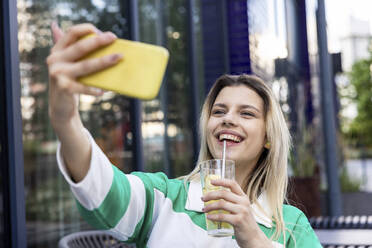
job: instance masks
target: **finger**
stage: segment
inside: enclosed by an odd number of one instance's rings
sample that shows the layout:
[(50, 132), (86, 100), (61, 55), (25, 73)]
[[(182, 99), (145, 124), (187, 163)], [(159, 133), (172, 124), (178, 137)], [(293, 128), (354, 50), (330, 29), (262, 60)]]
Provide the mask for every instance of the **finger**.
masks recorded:
[(114, 65), (118, 63), (122, 58), (123, 56), (120, 54), (114, 54), (110, 55), (104, 56), (100, 58), (89, 59), (75, 63), (72, 63), (67, 66), (66, 65), (66, 69), (65, 73), (73, 78), (77, 78), (83, 76), (88, 75), (92, 73), (97, 72)]
[(234, 226), (235, 232), (236, 230), (236, 228), (242, 227), (245, 225), (252, 225), (248, 223), (252, 223), (253, 224), (255, 220), (253, 219), (247, 219), (238, 214), (233, 214), (225, 212), (216, 212), (218, 213), (208, 214), (206, 216), (209, 220), (216, 221), (226, 222)]
[(75, 61), (81, 58), (91, 52), (101, 47), (106, 46), (113, 42), (113, 41), (117, 39), (116, 35), (110, 32), (106, 32), (99, 35), (95, 36), (88, 39), (81, 40), (72, 45), (66, 49), (62, 52), (59, 53), (61, 57), (61, 60), (66, 61)]
[(218, 200), (220, 201), (213, 202), (209, 204), (208, 204), (203, 208), (203, 212), (208, 213), (212, 211), (220, 210), (224, 210), (232, 214), (236, 214), (240, 213), (243, 209), (243, 206), (226, 201), (222, 200)]
[(216, 186), (221, 186), (227, 188), (229, 188), (233, 193), (243, 196), (241, 195), (245, 195), (245, 194), (237, 182), (233, 180), (227, 179), (214, 179), (216, 180), (211, 180), (211, 183)]
[(53, 63), (52, 61), (55, 57), (48, 57), (47, 62), (49, 65), (49, 74), (51, 78), (58, 78), (62, 76), (68, 78), (74, 79), (78, 77), (86, 75), (102, 70), (106, 68), (114, 65), (121, 60), (122, 56), (121, 54), (112, 54), (110, 55), (104, 56), (100, 58), (89, 59), (75, 63), (64, 63), (66, 62)]
[(53, 49), (55, 50), (53, 51), (58, 51), (62, 49), (67, 47), (83, 36), (88, 34), (95, 33), (99, 34), (100, 32), (96, 27), (91, 24), (79, 24), (70, 28), (66, 33), (66, 34), (61, 37), (58, 41)]
[(82, 84), (71, 79), (64, 75), (59, 77), (58, 83), (56, 83), (57, 87), (58, 87), (60, 92), (64, 92), (70, 94), (83, 94), (95, 96), (99, 96), (103, 95), (104, 91), (100, 89), (94, 87), (90, 87)]
[(236, 225), (236, 215), (224, 213), (218, 213), (214, 214), (207, 214), (207, 218), (212, 221), (217, 221), (226, 222), (234, 226)]
[(57, 53), (56, 58), (56, 60), (61, 61), (75, 61), (83, 57), (89, 53), (101, 47), (108, 45), (118, 38), (111, 32), (106, 32), (99, 35), (81, 40), (70, 46), (64, 50)]
[(215, 191), (209, 192), (204, 195), (203, 195), (202, 199), (205, 203), (206, 202), (213, 200), (216, 200), (223, 199), (230, 202), (235, 203), (241, 202), (241, 196), (226, 190), (219, 190)]
[(60, 28), (57, 23), (53, 21), (51, 25), (52, 35), (54, 44), (57, 43), (64, 34), (62, 30)]

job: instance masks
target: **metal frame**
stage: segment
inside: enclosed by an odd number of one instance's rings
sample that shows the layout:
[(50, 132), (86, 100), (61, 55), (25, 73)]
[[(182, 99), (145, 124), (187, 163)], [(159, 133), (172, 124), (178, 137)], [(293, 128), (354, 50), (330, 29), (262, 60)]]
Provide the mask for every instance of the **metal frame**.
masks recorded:
[(342, 215), (342, 202), (339, 179), (338, 176), (338, 144), (337, 140), (335, 114), (333, 82), (331, 68), (331, 59), (328, 51), (325, 10), (325, 5), (324, 0), (318, 0), (318, 7), (316, 12), (317, 24), (317, 32), (319, 52), (319, 62), (320, 84), (321, 101), (322, 111), (322, 121), (324, 137), (325, 151), (324, 150), (327, 175), (328, 189), (327, 193), (328, 215), (333, 216), (337, 216)]
[(195, 0), (188, 0), (187, 3), (187, 14), (188, 30), (187, 28), (188, 34), (187, 36), (188, 38), (187, 42), (188, 46), (188, 62), (190, 81), (191, 108), (190, 115), (191, 116), (190, 121), (191, 126), (193, 130), (193, 158), (192, 169), (197, 161), (200, 146), (199, 133), (198, 123), (199, 117), (200, 104), (198, 90), (199, 89), (197, 79), (197, 65), (196, 46), (195, 27), (193, 19), (193, 13), (195, 10)]
[(0, 43), (1, 55), (0, 64), (1, 76), (0, 93), (1, 97), (0, 110), (1, 119), (3, 124), (0, 127), (1, 150), (0, 155), (3, 176), (2, 180), (4, 192), (4, 229), (5, 233), (4, 237), (5, 241), (4, 247), (21, 248), (26, 247), (26, 223), (25, 216), (24, 183), (23, 147), (22, 138), (22, 124), (20, 98), (20, 80), (19, 65), (18, 42), (17, 5), (17, 1), (12, 1), (2, 1), (1, 8), (1, 22), (0, 33), (1, 39)]
[[(165, 172), (167, 176), (172, 177), (173, 176), (173, 172), (172, 168), (170, 164), (170, 151), (169, 147), (170, 145), (170, 141), (167, 130), (169, 125), (168, 110), (168, 89), (167, 84), (169, 67), (167, 67), (160, 90), (159, 96), (160, 100), (160, 108), (164, 115), (163, 117), (164, 131), (163, 139), (164, 157), (163, 162), (164, 166), (163, 167)], [(155, 2), (156, 10), (160, 17), (156, 22), (157, 38), (157, 44), (162, 46), (167, 47), (167, 36), (165, 30), (167, 23), (167, 16), (164, 11), (167, 7), (165, 1), (161, 0), (156, 0)]]
[[(143, 150), (143, 146), (141, 126), (142, 122), (142, 105), (140, 100), (136, 99), (131, 99), (130, 104), (131, 102), (130, 112), (131, 124), (133, 136), (133, 155), (134, 169), (137, 171), (144, 171)], [(138, 41), (139, 39), (139, 33), (138, 10), (138, 0), (129, 0), (129, 10), (130, 32), (129, 37), (131, 40)]]

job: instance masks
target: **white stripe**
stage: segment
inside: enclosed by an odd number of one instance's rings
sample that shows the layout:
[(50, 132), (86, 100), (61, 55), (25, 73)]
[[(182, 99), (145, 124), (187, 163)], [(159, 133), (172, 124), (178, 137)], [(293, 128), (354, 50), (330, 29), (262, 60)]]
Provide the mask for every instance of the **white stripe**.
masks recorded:
[(113, 179), (113, 171), (111, 163), (102, 151), (95, 142), (94, 140), (87, 130), (85, 130), (90, 142), (92, 149), (90, 162), (90, 166), (87, 174), (81, 182), (75, 183), (72, 180), (67, 170), (61, 154), (60, 148), (60, 144), (58, 144), (57, 153), (57, 160), (59, 168), (64, 177), (69, 184), (72, 191), (76, 198), (84, 208), (88, 210), (92, 210), (99, 207), (105, 198), (109, 191), (111, 187)]
[[(142, 181), (139, 177), (132, 175), (126, 175), (127, 178), (130, 184), (131, 194), (130, 200), (126, 211), (124, 215), (116, 226), (111, 231), (115, 237), (119, 239), (124, 241), (128, 239), (128, 238), (132, 236), (139, 221), (140, 221), (144, 214), (146, 203), (146, 194), (144, 185)], [(119, 200), (128, 200), (126, 199), (116, 199)]]
[(182, 248), (203, 247), (211, 247), (215, 248), (230, 247), (239, 247), (236, 242), (230, 237), (215, 238), (208, 235), (206, 231), (193, 223), (190, 217), (185, 213), (179, 213), (173, 211), (172, 201), (164, 196), (162, 192), (155, 190), (155, 195), (159, 202), (164, 201), (164, 203), (153, 226), (147, 245), (149, 248), (156, 247), (165, 247), (163, 248), (172, 247)]
[(162, 210), (162, 205), (164, 204), (165, 198), (164, 193), (156, 189), (154, 189), (154, 201), (153, 212), (152, 223), (150, 231), (150, 233), (153, 228), (153, 227), (157, 220), (161, 210)]

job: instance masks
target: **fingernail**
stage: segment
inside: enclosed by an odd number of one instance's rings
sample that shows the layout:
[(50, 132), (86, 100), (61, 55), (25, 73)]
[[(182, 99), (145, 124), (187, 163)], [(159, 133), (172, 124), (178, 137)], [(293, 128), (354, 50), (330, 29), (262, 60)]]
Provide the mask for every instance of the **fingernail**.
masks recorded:
[(114, 55), (110, 55), (109, 59), (111, 62), (115, 62), (119, 60), (123, 57), (121, 54), (112, 54)]
[(204, 197), (202, 195), (201, 200), (204, 201)]
[(115, 39), (118, 37), (116, 35), (110, 32), (106, 32), (102, 34), (104, 35), (103, 36), (104, 38), (110, 40)]
[(205, 208), (202, 208), (202, 211), (205, 212)]
[(103, 33), (102, 31), (97, 28), (96, 27), (95, 31), (98, 35), (99, 33), (99, 35)]

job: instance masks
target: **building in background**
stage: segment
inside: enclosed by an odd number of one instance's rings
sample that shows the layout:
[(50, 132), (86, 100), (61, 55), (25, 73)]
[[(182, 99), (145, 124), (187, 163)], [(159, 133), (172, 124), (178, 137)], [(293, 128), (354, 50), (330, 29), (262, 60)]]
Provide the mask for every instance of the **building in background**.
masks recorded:
[[(35, 1), (17, 0), (17, 9), (12, 7), (13, 1), (4, 1), (1, 18), (8, 27), (1, 32), (9, 34), (16, 30), (14, 17), (18, 8), (18, 37), (19, 49), (6, 53), (10, 45), (5, 34), (0, 45), (4, 55), (1, 65), (5, 75), (11, 73), (5, 63), (13, 58), (19, 59), (19, 64), (12, 64), (13, 72), (19, 72), (20, 81), (15, 77), (5, 77), (7, 83), (1, 89), (0, 105), (7, 107), (1, 111), (1, 120), (7, 121), (11, 113), (22, 116), (22, 125), (18, 123), (23, 132), (18, 145), (23, 160), (13, 166), (12, 156), (5, 158), (4, 175), (13, 170), (24, 173), (24, 182), (16, 177), (11, 181), (2, 180), (0, 200), (1, 231), (0, 242), (12, 243), (14, 247), (23, 247), (22, 242), (29, 247), (55, 247), (60, 238), (69, 233), (91, 228), (80, 218), (67, 184), (58, 171), (55, 156), (57, 140), (49, 123), (47, 91), (48, 80), (45, 60), (53, 43), (49, 28), (52, 21), (57, 21), (65, 29), (74, 24), (85, 22), (92, 23), (102, 30), (111, 30), (121, 38), (134, 39), (167, 47), (171, 55), (166, 76), (157, 99), (136, 104), (132, 99), (108, 92), (101, 97), (80, 96), (80, 111), (83, 122), (112, 163), (125, 172), (141, 169), (149, 172), (162, 171), (171, 177), (183, 176), (194, 167), (198, 151), (197, 120), (198, 111), (206, 93), (217, 77), (225, 73), (253, 73), (261, 77), (272, 86), (286, 116), (294, 138), (296, 150), (291, 161), (291, 173), (296, 176), (313, 176), (317, 165), (322, 161), (315, 138), (321, 136), (318, 82), (318, 54), (315, 13), (315, 1), (275, 0), (180, 0), (164, 1), (160, 0), (124, 1), (43, 0)], [(1, 146), (9, 145), (17, 136), (7, 136), (7, 127), (1, 126)], [(8, 222), (6, 217), (18, 214), (24, 214), (27, 222)], [(11, 94), (9, 85), (21, 85), (18, 94)], [(19, 198), (10, 198), (13, 187), (18, 189)], [(139, 147), (143, 156), (143, 163), (136, 160)], [(9, 105), (9, 101), (18, 102), (20, 97), (21, 106)], [(20, 202), (20, 208), (12, 210), (10, 206)], [(14, 237), (24, 237), (27, 232), (27, 239), (14, 240)], [(139, 145), (135, 130), (141, 134)], [(19, 201), (22, 193), (25, 197), (25, 203)], [(2, 160), (7, 151), (1, 151)], [(142, 106), (137, 113), (135, 106)]]
[(349, 19), (348, 24), (345, 28), (345, 36), (341, 40), (341, 44), (342, 64), (344, 71), (349, 72), (353, 64), (358, 60), (365, 59), (369, 57), (369, 51), (371, 45), (372, 37), (370, 29), (370, 25), (369, 21), (365, 20), (360, 20), (353, 16), (350, 16)]

